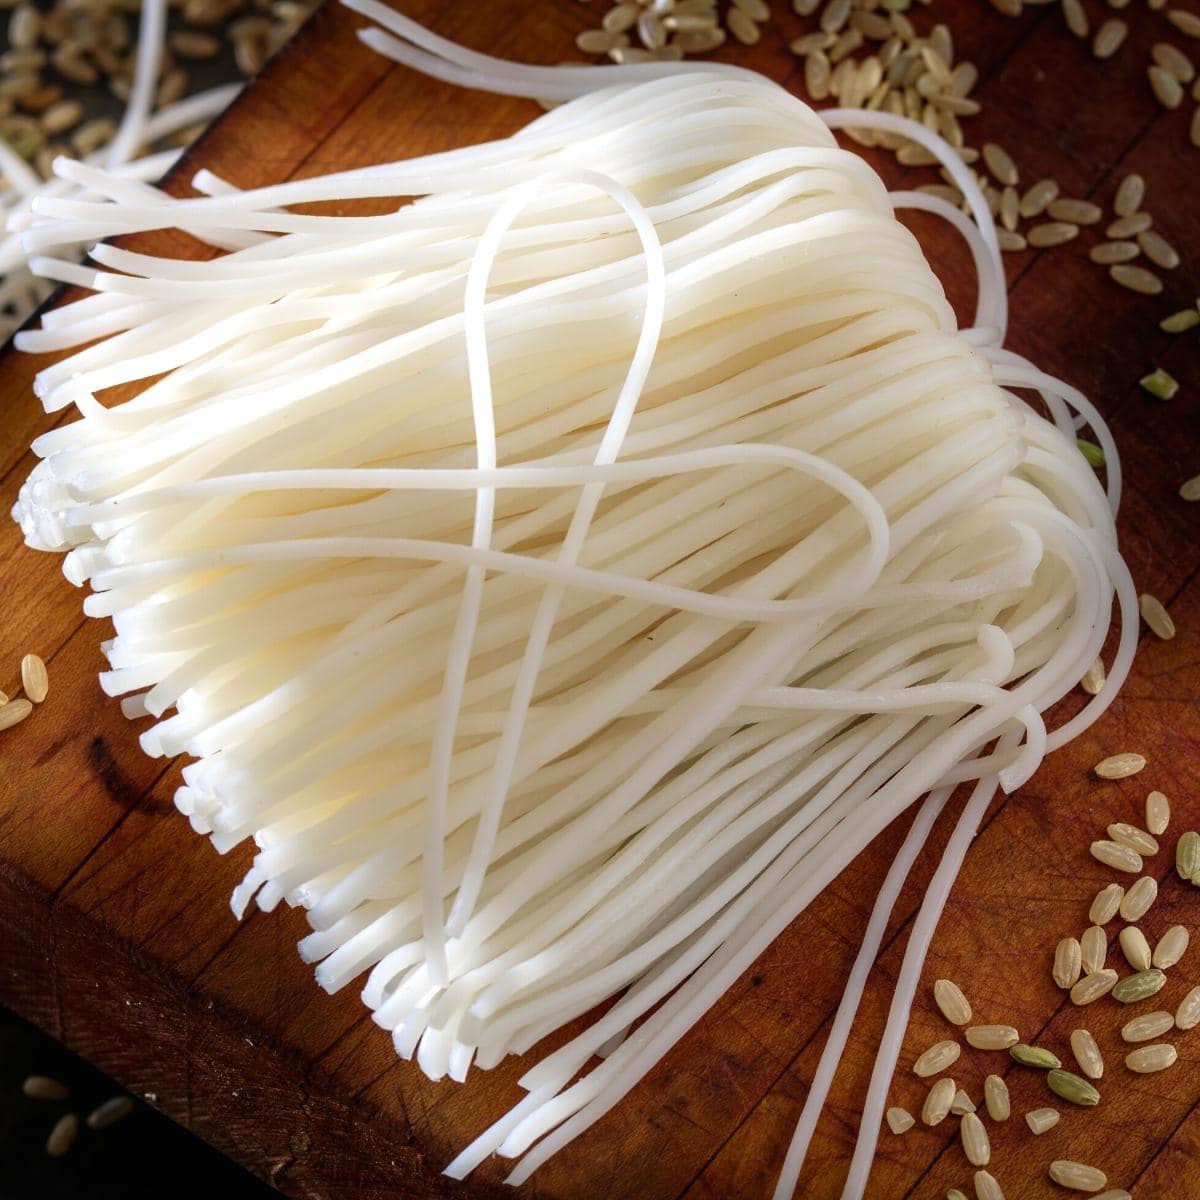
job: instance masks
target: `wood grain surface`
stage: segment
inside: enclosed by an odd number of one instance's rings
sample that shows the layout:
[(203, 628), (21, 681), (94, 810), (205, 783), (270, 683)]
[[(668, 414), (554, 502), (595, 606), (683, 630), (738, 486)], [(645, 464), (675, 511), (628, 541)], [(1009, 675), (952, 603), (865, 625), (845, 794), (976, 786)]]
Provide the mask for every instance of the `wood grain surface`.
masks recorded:
[[(1169, 339), (1155, 323), (1200, 290), (1200, 232), (1194, 186), (1200, 153), (1187, 147), (1188, 112), (1158, 109), (1144, 81), (1149, 46), (1169, 31), (1159, 14), (1130, 10), (1131, 39), (1119, 57), (1101, 64), (1064, 30), (1056, 5), (1006, 20), (978, 0), (948, 0), (914, 14), (920, 27), (943, 18), (955, 32), (959, 54), (979, 64), (984, 112), (968, 125), (974, 144), (993, 138), (1014, 150), (1026, 182), (1051, 173), (1068, 193), (1107, 203), (1125, 171), (1143, 172), (1156, 222), (1185, 258), (1159, 299), (1119, 291), (1085, 255), (1095, 230), (1067, 249), (1008, 256), (1012, 347), (1091, 394), (1114, 428), (1126, 467), (1121, 543), (1139, 587), (1166, 601), (1181, 631), (1171, 643), (1143, 638), (1134, 676), (1104, 722), (1049, 762), (1018, 795), (996, 802), (968, 859), (932, 948), (892, 1096), (917, 1112), (925, 1089), (907, 1069), (918, 1052), (948, 1032), (930, 997), (934, 978), (959, 980), (981, 1020), (1008, 1023), (1066, 1057), (1069, 1031), (1086, 1022), (1108, 1055), (1101, 1107), (1067, 1112), (1055, 1131), (1034, 1140), (1021, 1114), (1052, 1099), (1034, 1073), (1008, 1070), (1006, 1056), (967, 1051), (955, 1074), (978, 1102), (985, 1073), (1006, 1074), (1013, 1094), (1013, 1120), (992, 1127), (993, 1169), (1010, 1200), (1058, 1195), (1045, 1172), (1053, 1157), (1092, 1161), (1139, 1197), (1200, 1196), (1200, 1030), (1178, 1036), (1180, 1065), (1160, 1076), (1127, 1073), (1117, 1030), (1127, 1013), (1111, 1002), (1074, 1010), (1049, 980), (1049, 960), (1058, 937), (1083, 931), (1090, 897), (1110, 876), (1085, 850), (1110, 820), (1138, 820), (1150, 786), (1171, 796), (1175, 823), (1150, 868), (1163, 882), (1161, 899), (1142, 924), (1152, 938), (1177, 921), (1196, 929), (1200, 897), (1170, 872), (1174, 834), (1200, 821), (1200, 508), (1177, 499), (1178, 484), (1200, 471), (1200, 357), (1195, 334)], [(62, 579), (57, 558), (24, 550), (14, 525), (0, 521), (0, 689), (15, 691), (20, 654), (36, 650), (50, 663), (51, 697), (19, 728), (0, 735), (0, 999), (293, 1197), (500, 1197), (500, 1163), (460, 1186), (438, 1174), (450, 1155), (518, 1098), (518, 1062), (473, 1077), (469, 1086), (430, 1082), (393, 1055), (389, 1036), (372, 1025), (352, 988), (334, 998), (320, 992), (294, 950), (305, 924), (294, 911), (233, 920), (226, 898), (249, 861), (245, 847), (221, 859), (172, 810), (177, 768), (142, 756), (132, 727), (98, 688), (100, 625), (81, 622), (81, 596)], [(544, 1169), (520, 1194), (545, 1200), (752, 1200), (769, 1195), (879, 884), (908, 824), (902, 819), (862, 854), (625, 1102)], [(356, 19), (329, 3), (195, 149), (171, 186), (182, 192), (191, 169), (202, 164), (246, 187), (508, 135), (537, 113), (533, 104), (454, 90), (383, 62), (355, 40)], [(910, 922), (959, 808), (952, 803), (903, 892), (801, 1184), (803, 1197), (837, 1197), (857, 1128), (859, 1108)], [(404, 0), (404, 10), (468, 45), (532, 62), (574, 58), (572, 36), (597, 16), (573, 0)], [(883, 1131), (869, 1196), (937, 1198), (970, 1179), (953, 1120), (897, 1138)], [(9, 353), (0, 364), (0, 504), (6, 512), (32, 463), (28, 440), (49, 423), (29, 391), (41, 359)], [(799, 72), (785, 42), (813, 24), (782, 11), (757, 47), (722, 53), (797, 88)], [(920, 221), (915, 225), (960, 311), (972, 300), (966, 253), (952, 234)], [(1104, 754), (1132, 748), (1148, 756), (1149, 769), (1128, 782), (1100, 784), (1087, 769)], [(1171, 404), (1147, 398), (1135, 380), (1158, 363), (1184, 383)], [(1163, 1008), (1200, 981), (1198, 950), (1173, 969)], [(138, 246), (179, 251), (172, 235), (153, 234)], [(907, 176), (879, 162), (891, 184)]]

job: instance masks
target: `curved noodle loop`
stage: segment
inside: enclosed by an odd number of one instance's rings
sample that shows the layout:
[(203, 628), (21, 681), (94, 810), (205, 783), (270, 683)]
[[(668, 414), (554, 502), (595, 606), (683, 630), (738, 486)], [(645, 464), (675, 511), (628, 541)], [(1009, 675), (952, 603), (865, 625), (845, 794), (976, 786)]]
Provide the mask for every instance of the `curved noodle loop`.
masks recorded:
[[(48, 314), (58, 344), (92, 342), (41, 373), (37, 389), (48, 411), (74, 406), (82, 418), (45, 433), (14, 511), (31, 546), (65, 552), (68, 578), (92, 585), (86, 611), (114, 619), (103, 686), (131, 715), (156, 718), (141, 736), (148, 754), (192, 756), (176, 804), (222, 852), (250, 837), (259, 849), (233, 906), (302, 904), (314, 930), (300, 948), (328, 990), (365, 978), (364, 1001), (431, 1079), (492, 1066), (609, 999), (605, 1013), (527, 1072), (528, 1099), (450, 1167), (461, 1175), (489, 1153), (524, 1155), (515, 1182), (621, 1098), (809, 901), (893, 818), (933, 791), (924, 830), (956, 782), (1017, 787), (1057, 740), (1040, 715), (1074, 685), (1103, 646), (1116, 590), (1128, 601), (1109, 503), (1074, 444), (1069, 392), (997, 348), (1005, 312), (996, 271), (985, 282), (979, 331), (967, 338), (880, 180), (799, 100), (746, 72), (692, 70), (586, 90), (505, 141), (243, 193), (208, 176), (193, 200), (135, 194), (97, 170), (66, 165), (99, 200), (45, 199), (27, 236), (45, 274), (88, 284), (97, 294)], [(53, 258), (57, 245), (170, 225), (233, 249), (208, 263), (160, 259), (101, 244), (85, 270)], [(350, 217), (293, 212), (299, 202), (418, 196), (382, 215)], [(1083, 721), (1095, 719), (1128, 665), (1126, 647)], [(1003, 384), (1051, 395), (1052, 423)], [(99, 392), (144, 380), (137, 398), (107, 408)], [(995, 243), (966, 229), (984, 265)]]

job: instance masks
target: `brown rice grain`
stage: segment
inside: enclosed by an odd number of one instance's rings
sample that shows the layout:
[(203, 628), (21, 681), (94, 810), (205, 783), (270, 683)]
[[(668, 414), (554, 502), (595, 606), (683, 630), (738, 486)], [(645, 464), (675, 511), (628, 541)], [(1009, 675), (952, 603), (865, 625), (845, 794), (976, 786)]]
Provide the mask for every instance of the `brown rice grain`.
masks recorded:
[(1147, 794), (1145, 812), (1147, 830), (1154, 835), (1162, 835), (1168, 827), (1170, 819), (1170, 806), (1169, 801), (1165, 794), (1160, 791), (1154, 790)]
[(1097, 1168), (1089, 1165), (1068, 1160), (1056, 1160), (1050, 1164), (1049, 1173), (1051, 1180), (1060, 1185), (1077, 1191), (1096, 1192), (1105, 1187), (1107, 1183), (1107, 1176)]
[[(999, 1184), (993, 1176), (986, 1170), (980, 1170), (975, 1172), (973, 1180), (976, 1200), (1005, 1200), (1004, 1194)], [(992, 4), (999, 9), (1002, 4), (1014, 3), (1017, 11), (1014, 15), (1020, 15), (1021, 0), (991, 0)]]
[(1128, 33), (1128, 27), (1124, 21), (1116, 18), (1110, 18), (1103, 23), (1098, 30), (1093, 40), (1092, 49), (1094, 56), (1099, 59), (1107, 59), (1113, 56), (1123, 43)]
[(45, 1152), (51, 1157), (61, 1157), (69, 1151), (77, 1136), (79, 1125), (78, 1117), (71, 1112), (63, 1116), (56, 1122), (49, 1135), (45, 1144)]
[(1125, 1061), (1127, 1068), (1137, 1073), (1151, 1073), (1167, 1069), (1176, 1062), (1178, 1055), (1175, 1047), (1168, 1043), (1157, 1043), (1141, 1047), (1127, 1054)]
[(1135, 242), (1122, 240), (1099, 243), (1089, 251), (1089, 257), (1093, 262), (1104, 265), (1109, 265), (1127, 262), (1138, 257), (1140, 253), (1139, 247)]
[(1082, 953), (1079, 941), (1071, 936), (1060, 940), (1056, 947), (1052, 976), (1057, 986), (1064, 989), (1071, 989), (1079, 979), (1082, 971)]
[(1015, 164), (1008, 152), (996, 143), (990, 142), (984, 144), (982, 151), (985, 164), (992, 175), (1001, 185), (1014, 186), (1019, 182), (1019, 175)]
[(16, 725), (28, 717), (34, 705), (27, 699), (20, 698), (8, 702), (0, 707), (0, 731), (6, 730)]
[(1148, 295), (1156, 295), (1162, 292), (1163, 286), (1161, 279), (1150, 271), (1140, 267), (1120, 264), (1110, 267), (1109, 273), (1113, 280), (1129, 290)]
[(1185, 954), (1190, 943), (1190, 933), (1184, 925), (1177, 924), (1169, 928), (1159, 939), (1153, 951), (1152, 966), (1165, 970), (1177, 964)]
[(1137, 1043), (1150, 1040), (1163, 1034), (1176, 1025), (1171, 1013), (1164, 1011), (1158, 1011), (1133, 1018), (1122, 1027), (1121, 1032), (1122, 1039), (1128, 1043)]
[(1098, 206), (1086, 200), (1070, 198), (1057, 198), (1048, 204), (1048, 213), (1053, 219), (1072, 223), (1078, 225), (1092, 225), (1098, 223), (1103, 215), (1103, 210)]
[(1083, 977), (1071, 988), (1070, 995), (1073, 1003), (1080, 1006), (1089, 1004), (1109, 993), (1117, 982), (1118, 977), (1116, 971), (1109, 969), (1102, 969)]
[(126, 1095), (117, 1095), (102, 1103), (89, 1113), (85, 1123), (89, 1129), (96, 1131), (106, 1128), (122, 1120), (133, 1111), (134, 1105), (132, 1098)]
[(921, 1054), (914, 1063), (912, 1072), (923, 1078), (939, 1074), (955, 1062), (961, 1054), (961, 1047), (956, 1041), (944, 1040), (936, 1043)]
[(956, 1026), (965, 1026), (971, 1021), (972, 1009), (960, 987), (952, 981), (945, 979), (938, 979), (934, 985), (934, 1001), (946, 1019)]
[(1020, 1041), (1018, 1031), (1013, 1027), (1005, 1025), (978, 1025), (966, 1029), (965, 1036), (968, 1044), (977, 1049), (990, 1050), (1006, 1050)]
[(1120, 884), (1112, 883), (1101, 889), (1097, 894), (1093, 901), (1089, 911), (1089, 919), (1094, 925), (1101, 926), (1106, 924), (1116, 916), (1125, 893), (1125, 889)]
[(1200, 16), (1183, 10), (1173, 9), (1167, 13), (1167, 20), (1176, 28), (1188, 36), (1195, 38), (1200, 38)]
[(1108, 946), (1107, 937), (1103, 928), (1099, 926), (1093, 925), (1084, 932), (1080, 939), (1081, 959), (1082, 969), (1085, 975), (1090, 975), (1103, 969), (1106, 959)]
[(1135, 926), (1130, 925), (1121, 930), (1119, 936), (1119, 942), (1122, 952), (1130, 966), (1136, 971), (1144, 971), (1150, 968), (1152, 960), (1151, 949), (1145, 935)]
[(1121, 182), (1114, 197), (1113, 208), (1118, 217), (1130, 216), (1139, 210), (1145, 195), (1145, 182), (1142, 176), (1136, 173), (1130, 173)]
[(1070, 1036), (1070, 1042), (1073, 1054), (1083, 1074), (1088, 1078), (1094, 1080), (1099, 1079), (1103, 1076), (1104, 1066), (1102, 1055), (1093, 1035), (1087, 1029), (1075, 1029)]
[(1183, 99), (1184, 93), (1183, 87), (1178, 79), (1165, 68), (1156, 64), (1147, 69), (1147, 76), (1153, 93), (1158, 102), (1164, 107), (1172, 110), (1179, 107)]
[(1145, 856), (1156, 854), (1159, 849), (1159, 843), (1152, 835), (1134, 825), (1124, 822), (1116, 822), (1108, 826), (1106, 831), (1111, 839), (1121, 845), (1125, 846), (1139, 854)]
[(1036, 225), (1028, 231), (1027, 237), (1030, 245), (1040, 248), (1047, 248), (1063, 244), (1074, 239), (1079, 234), (1079, 227), (1071, 223), (1055, 221)]
[(1120, 780), (1136, 774), (1146, 767), (1146, 759), (1142, 755), (1132, 752), (1122, 752), (1105, 758), (1093, 766), (1093, 771), (1099, 778), (1107, 780)]
[(1189, 57), (1171, 43), (1159, 42), (1152, 47), (1151, 56), (1156, 63), (1172, 75), (1182, 84), (1189, 84), (1196, 76), (1195, 67)]
[(30, 1075), (23, 1081), (21, 1091), (27, 1098), (40, 1101), (58, 1101), (65, 1100), (69, 1095), (69, 1090), (62, 1082), (49, 1076), (39, 1075)]
[(1087, 38), (1089, 31), (1089, 24), (1081, 0), (1062, 0), (1062, 10), (1065, 22), (1069, 31), (1075, 36), (1081, 38)]
[(1152, 229), (1142, 231), (1137, 236), (1137, 241), (1143, 253), (1156, 265), (1164, 269), (1171, 270), (1179, 266), (1180, 257), (1177, 251), (1158, 233)]
[(20, 666), (22, 686), (29, 699), (36, 704), (44, 701), (48, 693), (48, 675), (44, 661), (38, 655), (30, 653), (23, 656)]
[(986, 1108), (989, 1115), (994, 1121), (1006, 1121), (1011, 1114), (1011, 1102), (1008, 1088), (1003, 1078), (995, 1074), (990, 1074), (984, 1080), (984, 1095)]
[(1060, 1113), (1052, 1108), (1044, 1107), (1029, 1111), (1025, 1115), (1025, 1120), (1032, 1133), (1036, 1136), (1040, 1136), (1058, 1123), (1060, 1119)]
[(970, 1112), (963, 1115), (960, 1125), (960, 1138), (965, 1155), (971, 1164), (978, 1167), (986, 1166), (990, 1161), (990, 1144), (986, 1129), (976, 1113)]
[(949, 1114), (958, 1089), (955, 1080), (949, 1077), (944, 1077), (934, 1083), (928, 1092), (921, 1111), (921, 1119), (924, 1124), (931, 1127), (938, 1126)]

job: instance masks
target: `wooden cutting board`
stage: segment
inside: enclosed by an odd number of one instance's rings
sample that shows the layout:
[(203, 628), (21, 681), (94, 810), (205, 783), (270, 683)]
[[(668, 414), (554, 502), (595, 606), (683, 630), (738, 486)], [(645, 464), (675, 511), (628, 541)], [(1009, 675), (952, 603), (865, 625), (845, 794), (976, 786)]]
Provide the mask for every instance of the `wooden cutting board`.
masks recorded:
[[(1033, 1074), (1009, 1071), (1014, 1119), (993, 1129), (993, 1169), (1010, 1199), (1053, 1195), (1045, 1170), (1053, 1157), (1095, 1162), (1139, 1196), (1200, 1195), (1200, 1031), (1178, 1036), (1181, 1064), (1161, 1076), (1133, 1076), (1122, 1067), (1116, 1003), (1073, 1010), (1048, 977), (1054, 942), (1084, 928), (1089, 899), (1110, 874), (1087, 856), (1086, 845), (1110, 820), (1138, 820), (1148, 787), (1171, 796), (1176, 820), (1151, 868), (1164, 882), (1161, 899), (1143, 923), (1152, 938), (1175, 922), (1198, 925), (1200, 896), (1169, 873), (1175, 834), (1200, 819), (1200, 505), (1184, 505), (1175, 489), (1200, 469), (1200, 361), (1195, 334), (1170, 340), (1155, 324), (1200, 288), (1200, 233), (1194, 187), (1200, 155), (1186, 143), (1190, 108), (1167, 114), (1151, 101), (1144, 74), (1150, 43), (1170, 32), (1159, 14), (1136, 12), (1130, 42), (1116, 59), (1100, 64), (1064, 30), (1056, 5), (1006, 20), (975, 0), (948, 0), (937, 9), (980, 70), (984, 112), (968, 126), (973, 143), (993, 138), (1014, 150), (1028, 182), (1052, 174), (1068, 193), (1107, 202), (1125, 171), (1143, 171), (1158, 225), (1185, 257), (1160, 299), (1120, 292), (1086, 256), (1094, 230), (1066, 249), (1007, 257), (1013, 314), (1010, 345), (1092, 395), (1110, 420), (1123, 452), (1128, 487), (1121, 519), (1123, 547), (1140, 588), (1167, 601), (1181, 631), (1172, 643), (1144, 638), (1133, 679), (1103, 724), (1049, 762), (1020, 794), (996, 803), (959, 879), (928, 963), (892, 1095), (915, 1112), (925, 1091), (906, 1069), (918, 1052), (947, 1033), (929, 998), (935, 977), (959, 980), (981, 1021), (1008, 1023), (1064, 1054), (1070, 1030), (1086, 1023), (1109, 1054), (1101, 1108), (1068, 1112), (1054, 1132), (1034, 1140), (1021, 1114), (1052, 1099)], [(462, 1186), (438, 1174), (451, 1155), (520, 1096), (514, 1062), (463, 1086), (428, 1083), (369, 1020), (354, 991), (326, 997), (293, 949), (305, 925), (294, 911), (233, 920), (226, 899), (249, 861), (245, 847), (220, 859), (171, 808), (178, 768), (142, 756), (132, 727), (97, 687), (102, 627), (80, 617), (81, 596), (62, 579), (57, 558), (27, 551), (9, 522), (0, 522), (0, 687), (15, 692), (20, 655), (35, 650), (50, 663), (51, 697), (22, 727), (0, 735), (0, 998), (287, 1194), (306, 1197), (484, 1197), (505, 1195), (496, 1163)], [(546, 1200), (752, 1200), (769, 1195), (880, 880), (906, 829), (903, 819), (863, 853), (625, 1102), (547, 1167), (521, 1193)], [(356, 19), (329, 3), (193, 151), (174, 188), (202, 164), (246, 187), (505, 136), (536, 114), (535, 105), (447, 88), (382, 61), (354, 39)], [(801, 1185), (804, 1197), (838, 1196), (875, 1047), (909, 924), (958, 807), (952, 805), (903, 893)], [(598, 15), (572, 0), (405, 0), (404, 10), (466, 44), (530, 62), (576, 58), (571, 38)], [(870, 1194), (878, 1198), (937, 1197), (970, 1179), (952, 1121), (897, 1138), (883, 1132)], [(9, 353), (0, 368), (0, 499), (6, 512), (31, 465), (29, 438), (48, 425), (28, 387), (42, 360)], [(723, 55), (799, 87), (787, 41), (807, 26), (786, 11), (754, 49), (732, 48)], [(965, 253), (952, 233), (924, 223), (917, 226), (956, 303), (971, 300)], [(1087, 772), (1101, 756), (1129, 748), (1151, 760), (1136, 780), (1103, 785)], [(1007, 1057), (968, 1052), (955, 1072), (977, 1101), (987, 1071), (1006, 1071)], [(1173, 403), (1154, 402), (1135, 383), (1155, 363), (1184, 381)], [(1200, 980), (1199, 950), (1173, 970), (1164, 1008)], [(170, 234), (140, 238), (143, 249), (178, 250)]]

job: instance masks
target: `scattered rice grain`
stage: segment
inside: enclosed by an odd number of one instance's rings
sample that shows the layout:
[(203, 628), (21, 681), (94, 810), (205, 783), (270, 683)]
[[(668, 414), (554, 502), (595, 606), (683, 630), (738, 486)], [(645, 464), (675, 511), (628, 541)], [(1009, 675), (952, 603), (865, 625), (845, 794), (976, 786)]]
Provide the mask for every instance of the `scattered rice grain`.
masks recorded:
[(1178, 1055), (1175, 1047), (1168, 1043), (1158, 1043), (1141, 1047), (1127, 1054), (1125, 1061), (1127, 1067), (1137, 1073), (1151, 1073), (1167, 1069), (1176, 1062)]
[(913, 1127), (915, 1120), (907, 1110), (901, 1107), (894, 1106), (887, 1109), (886, 1116), (887, 1123), (892, 1133), (897, 1135), (902, 1134)]
[(1057, 1110), (1047, 1107), (1042, 1107), (1025, 1113), (1025, 1121), (1033, 1134), (1039, 1136), (1055, 1126), (1060, 1121), (1060, 1115)]
[(1178, 311), (1163, 319), (1159, 325), (1161, 330), (1170, 334), (1176, 334), (1188, 331), (1200, 324), (1200, 312), (1194, 306)]
[(1146, 801), (1146, 826), (1151, 834), (1160, 835), (1166, 831), (1170, 820), (1170, 806), (1169, 801), (1165, 794), (1156, 790), (1147, 794)]
[(1136, 973), (1121, 980), (1111, 989), (1113, 998), (1124, 1004), (1138, 1003), (1158, 993), (1166, 985), (1166, 976), (1160, 969), (1151, 968)]
[(1200, 870), (1200, 835), (1194, 831), (1187, 831), (1179, 838), (1176, 849), (1176, 872), (1184, 882), (1194, 882)]
[(1175, 1020), (1171, 1013), (1164, 1011), (1158, 1011), (1133, 1018), (1122, 1027), (1121, 1034), (1123, 1040), (1129, 1043), (1143, 1042), (1162, 1035), (1175, 1025)]
[(1100, 862), (1114, 869), (1132, 873), (1140, 873), (1143, 868), (1143, 862), (1141, 856), (1127, 847), (1108, 840), (1097, 840), (1090, 845), (1090, 854)]
[(78, 1117), (71, 1112), (61, 1117), (56, 1123), (50, 1133), (45, 1144), (45, 1152), (51, 1157), (61, 1157), (69, 1151), (77, 1136), (79, 1125)]
[(946, 979), (938, 979), (934, 986), (934, 996), (936, 1004), (948, 1021), (957, 1026), (968, 1025), (972, 1016), (972, 1009), (960, 987), (955, 983)]
[[(985, 1170), (980, 1170), (975, 1173), (973, 1182), (977, 1200), (1005, 1200), (1004, 1194), (999, 1184), (993, 1176)], [(1015, 4), (1016, 10), (1015, 15), (1020, 15), (1021, 0), (990, 0), (996, 8), (1000, 8), (1002, 4)]]
[[(1161, 602), (1151, 594), (1146, 593), (1139, 596), (1139, 609), (1143, 620), (1151, 631), (1160, 639), (1167, 640), (1173, 639), (1177, 631), (1174, 622)], [(1163, 399), (1170, 399), (1178, 388), (1177, 383), (1163, 372), (1165, 379), (1170, 382), (1163, 385), (1161, 389), (1165, 394), (1159, 397)], [(1156, 395), (1160, 394), (1153, 389), (1164, 381), (1156, 381), (1154, 386), (1146, 388)], [(1146, 387), (1146, 379), (1142, 379), (1142, 386)]]
[(1065, 22), (1069, 31), (1078, 38), (1087, 38), (1089, 31), (1089, 24), (1081, 0), (1062, 0), (1062, 10)]
[(1112, 883), (1101, 889), (1093, 900), (1089, 913), (1089, 919), (1095, 925), (1103, 926), (1116, 916), (1125, 893), (1125, 889), (1120, 884)]
[(1100, 1093), (1090, 1082), (1077, 1075), (1064, 1070), (1051, 1070), (1047, 1076), (1047, 1084), (1055, 1094), (1073, 1104), (1088, 1107), (1096, 1106), (1101, 1098)]
[(69, 1089), (60, 1081), (51, 1077), (42, 1075), (29, 1075), (22, 1083), (22, 1092), (27, 1098), (42, 1101), (60, 1101), (66, 1099), (69, 1095)]
[(933, 1045), (918, 1057), (913, 1066), (913, 1072), (920, 1077), (927, 1077), (941, 1073), (956, 1061), (961, 1053), (961, 1047), (956, 1041), (944, 1040)]
[(1167, 19), (1174, 27), (1188, 36), (1195, 38), (1200, 38), (1200, 16), (1183, 10), (1173, 9), (1167, 13)]
[(1005, 1025), (977, 1025), (966, 1029), (965, 1036), (968, 1044), (977, 1049), (990, 1050), (1002, 1050), (1010, 1048), (1019, 1041), (1019, 1034), (1015, 1028)]
[(1151, 56), (1155, 62), (1182, 84), (1190, 84), (1196, 76), (1195, 67), (1190, 58), (1173, 44), (1160, 41), (1151, 48)]
[(1058, 1057), (1051, 1052), (1041, 1047), (1035, 1047), (1024, 1044), (1018, 1044), (1010, 1048), (1010, 1056), (1012, 1060), (1020, 1065), (1039, 1070), (1052, 1070), (1060, 1068), (1062, 1064)]
[(1172, 110), (1178, 108), (1184, 98), (1184, 89), (1179, 80), (1167, 69), (1156, 64), (1148, 68), (1147, 75), (1154, 96), (1163, 107)]
[(1002, 185), (1014, 186), (1020, 181), (1017, 168), (1009, 153), (996, 143), (990, 142), (984, 144), (982, 151), (985, 164), (995, 179)]
[(1103, 215), (1103, 210), (1098, 206), (1088, 201), (1074, 198), (1057, 198), (1048, 204), (1048, 214), (1056, 220), (1081, 225), (1092, 225), (1098, 223)]
[[(1117, 822), (1108, 826), (1106, 831), (1112, 840), (1133, 850), (1139, 854), (1145, 856), (1156, 854), (1159, 849), (1159, 844), (1155, 838), (1145, 831), (1129, 823)], [(1130, 890), (1131, 892), (1138, 887), (1136, 883)]]
[(1142, 294), (1151, 295), (1159, 294), (1163, 289), (1163, 282), (1150, 271), (1140, 267), (1122, 264), (1111, 267), (1109, 273), (1115, 282), (1128, 289)]
[(1107, 953), (1108, 946), (1105, 931), (1100, 926), (1092, 925), (1084, 932), (1080, 939), (1081, 958), (1082, 968), (1085, 975), (1089, 975), (1103, 969)]
[(954, 1115), (962, 1116), (968, 1113), (972, 1113), (976, 1112), (976, 1106), (967, 1093), (961, 1087), (956, 1090), (951, 1106), (950, 1112)]
[(1100, 778), (1107, 780), (1117, 780), (1127, 778), (1143, 770), (1146, 765), (1146, 759), (1142, 755), (1132, 752), (1123, 752), (1105, 758), (1096, 764), (1093, 769), (1094, 773)]
[(1200, 501), (1200, 474), (1187, 480), (1179, 486), (1178, 493), (1179, 497), (1187, 502), (1193, 502)]
[(1078, 980), (1082, 970), (1081, 947), (1079, 941), (1073, 937), (1060, 939), (1056, 947), (1052, 974), (1054, 981), (1060, 988), (1067, 989), (1073, 987)]
[(1190, 1030), (1200, 1023), (1200, 986), (1191, 989), (1177, 1007), (1174, 1018), (1176, 1027), (1182, 1030)]
[(1171, 927), (1161, 936), (1153, 950), (1152, 966), (1165, 970), (1177, 964), (1185, 954), (1190, 943), (1190, 933), (1184, 925), (1177, 924)]
[(133, 1111), (134, 1105), (132, 1098), (126, 1095), (119, 1095), (113, 1097), (97, 1106), (87, 1117), (85, 1123), (89, 1129), (96, 1131), (106, 1128), (122, 1120)]
[(1143, 253), (1156, 265), (1164, 269), (1171, 270), (1179, 266), (1180, 256), (1173, 246), (1155, 230), (1149, 229), (1143, 231), (1137, 235), (1137, 241)]
[(1139, 210), (1144, 199), (1145, 193), (1145, 182), (1142, 176), (1136, 173), (1131, 173), (1124, 178), (1118, 188), (1114, 198), (1113, 207), (1118, 217), (1130, 216)]
[(1027, 245), (1026, 238), (1022, 235), (1002, 228), (997, 231), (998, 246), (1001, 250), (1008, 253), (1019, 252), (1025, 249)]
[(1128, 27), (1124, 21), (1116, 18), (1111, 18), (1103, 23), (1098, 30), (1093, 40), (1092, 48), (1094, 56), (1099, 59), (1107, 59), (1113, 56), (1124, 41), (1128, 33)]
[(1091, 1003), (1112, 991), (1117, 982), (1118, 977), (1116, 971), (1109, 969), (1102, 969), (1080, 979), (1070, 990), (1071, 1001), (1075, 1004), (1081, 1006)]
[(1036, 225), (1028, 231), (1027, 238), (1030, 245), (1041, 248), (1047, 248), (1063, 244), (1074, 239), (1079, 234), (1079, 227), (1071, 223), (1058, 221), (1053, 221)]
[(969, 1162), (976, 1167), (986, 1166), (990, 1161), (990, 1142), (985, 1127), (975, 1112), (969, 1112), (963, 1115), (960, 1125), (960, 1137), (964, 1152)]
[(928, 1092), (921, 1111), (921, 1120), (926, 1125), (932, 1127), (941, 1123), (949, 1114), (957, 1092), (957, 1086), (955, 1080), (949, 1077), (945, 1077), (935, 1082)]
[(1152, 958), (1151, 949), (1145, 936), (1140, 929), (1135, 926), (1130, 925), (1121, 930), (1119, 937), (1119, 942), (1122, 952), (1130, 966), (1136, 971), (1146, 971), (1152, 964)]
[(20, 698), (15, 700), (11, 700), (0, 707), (0, 731), (6, 730), (16, 725), (28, 717), (34, 705), (27, 699)]
[(22, 686), (29, 699), (36, 704), (44, 701), (48, 693), (48, 676), (46, 667), (44, 662), (38, 655), (30, 653), (23, 657), (20, 665)]
[(1086, 1192), (1097, 1192), (1106, 1186), (1107, 1178), (1104, 1172), (1093, 1166), (1069, 1160), (1056, 1160), (1050, 1164), (1049, 1173), (1051, 1180), (1063, 1187)]
[(1102, 1055), (1093, 1035), (1087, 1029), (1075, 1029), (1070, 1036), (1070, 1042), (1075, 1059), (1086, 1078), (1094, 1080), (1099, 1079), (1103, 1076), (1104, 1066)]

